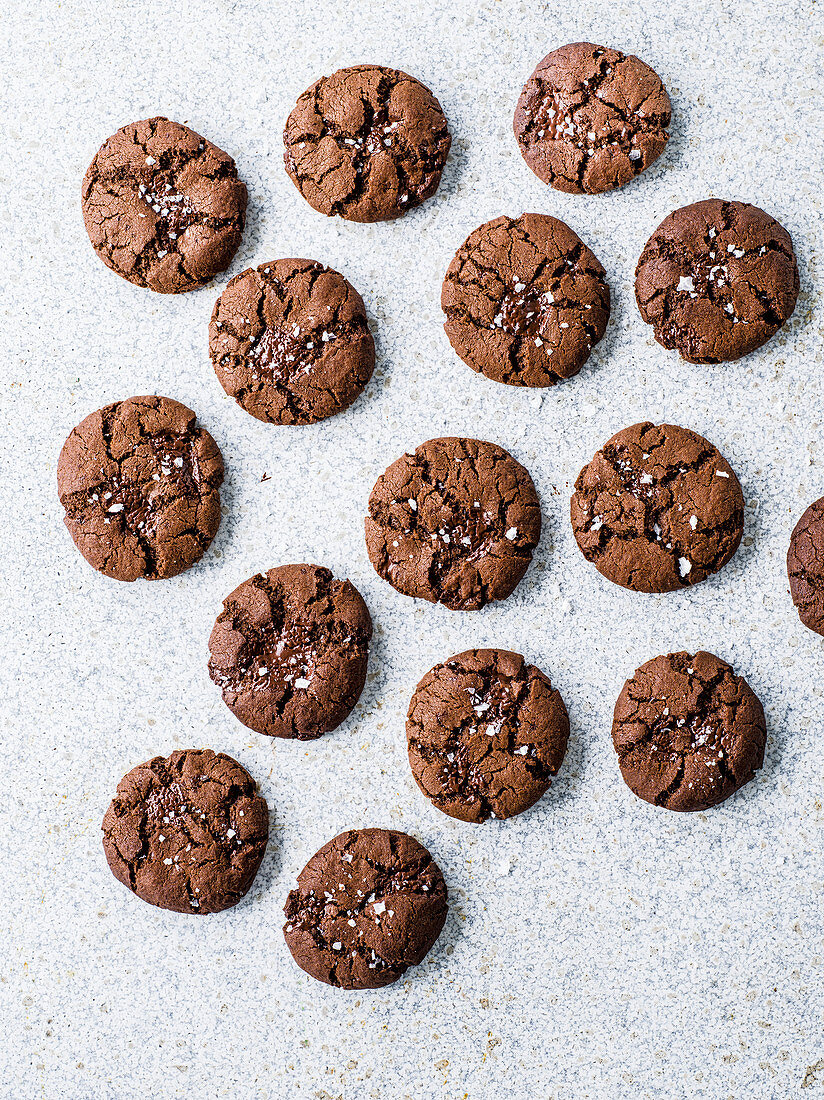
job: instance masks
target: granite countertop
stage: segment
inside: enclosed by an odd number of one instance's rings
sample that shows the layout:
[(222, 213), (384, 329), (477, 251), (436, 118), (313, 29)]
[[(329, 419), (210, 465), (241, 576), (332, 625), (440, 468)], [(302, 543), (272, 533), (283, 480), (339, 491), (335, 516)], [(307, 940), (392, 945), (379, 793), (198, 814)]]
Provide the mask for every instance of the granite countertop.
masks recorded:
[[(4, 666), (2, 722), (4, 796), (0, 800), (1, 1096), (69, 1100), (136, 1097), (416, 1098), (782, 1098), (824, 1090), (823, 640), (801, 627), (788, 596), (784, 557), (794, 521), (824, 490), (821, 258), (822, 168), (821, 79), (824, 20), (816, 0), (577, 3), (493, 0), (351, 4), (343, 0), (67, 3), (7, 10), (0, 210), (4, 231), (2, 362)], [(95, 574), (72, 547), (55, 493), (56, 459), (66, 434), (85, 414), (115, 399), (157, 391), (195, 408), (227, 459), (223, 525), (201, 565), (172, 581), (124, 585)], [(477, 613), (456, 613), (401, 597), (370, 569), (361, 525), (375, 477), (403, 451), (439, 434), (466, 434), (498, 442), (529, 468), (541, 494), (546, 528), (533, 565), (511, 599)], [(615, 430), (643, 419), (680, 423), (710, 437), (739, 473), (747, 503), (744, 545), (728, 567), (695, 589), (659, 597), (630, 593), (605, 582), (577, 551), (568, 520), (568, 498), (578, 469)], [(452, 353), (441, 326), (440, 280), (456, 248), (479, 223), (533, 209), (565, 219), (605, 264), (614, 302), (608, 333), (579, 377), (544, 392), (504, 387), (472, 373)], [(316, 743), (274, 743), (234, 721), (206, 674), (206, 638), (224, 595), (257, 569), (314, 560), (358, 585), (376, 622), (367, 688), (350, 721)], [(206, 289), (177, 297), (154, 296), (114, 276), (93, 254), (80, 219), (79, 181), (101, 141), (121, 125), (157, 113), (188, 123), (235, 157), (250, 194), (248, 230), (231, 270)], [(473, 827), (440, 815), (418, 792), (405, 759), (404, 717), (413, 686), (433, 663), (480, 644), (517, 649), (548, 673), (565, 698), (573, 725), (567, 759), (550, 793), (519, 819)], [(368, 391), (347, 413), (307, 429), (273, 428), (250, 418), (220, 389), (207, 356), (207, 324), (214, 301), (231, 274), (278, 256), (311, 256), (341, 270), (365, 297), (379, 362)], [(103, 857), (99, 823), (122, 773), (149, 757), (192, 745), (230, 752), (257, 778), (274, 814), (269, 850), (253, 889), (236, 909), (201, 921), (144, 906), (112, 878)], [(760, 204), (793, 234), (802, 289), (793, 320), (759, 352), (726, 367), (692, 367), (657, 345), (633, 303), (633, 269), (648, 235), (671, 209), (712, 195)], [(282, 169), (282, 125), (297, 96), (318, 76), (361, 61), (392, 65), (418, 76), (441, 100), (454, 138), (438, 196), (398, 222), (366, 226), (323, 218), (305, 203)], [(422, 965), (382, 992), (346, 993), (315, 983), (293, 964), (281, 936), (282, 902), (308, 856), (341, 829), (368, 824), (407, 830), (430, 848), (449, 882), (451, 912), (441, 939)], [(707, 813), (679, 816), (639, 802), (621, 781), (610, 740), (611, 707), (626, 677), (649, 656), (703, 647), (730, 661), (763, 699), (770, 733), (764, 770), (741, 794)], [(663, 76), (674, 105), (673, 136), (662, 159), (624, 191), (589, 198), (546, 190), (521, 161), (510, 127), (521, 84), (549, 49), (583, 38), (639, 54)]]

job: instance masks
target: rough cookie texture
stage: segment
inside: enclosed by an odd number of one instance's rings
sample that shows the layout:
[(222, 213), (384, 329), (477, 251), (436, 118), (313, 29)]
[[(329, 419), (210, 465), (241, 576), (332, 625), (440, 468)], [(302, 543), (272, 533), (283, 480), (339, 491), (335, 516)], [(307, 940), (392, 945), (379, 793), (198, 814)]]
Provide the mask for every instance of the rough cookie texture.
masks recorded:
[(763, 764), (766, 735), (765, 716), (760, 702), (744, 679), (734, 673), (729, 665), (712, 654), (680, 652), (654, 658), (641, 666), (624, 686), (614, 709), (613, 740), (623, 778), (635, 795), (652, 804), (679, 811), (704, 810), (723, 801), (749, 781)]
[(64, 521), (80, 552), (92, 566), (106, 575), (121, 580), (168, 578), (180, 573), (200, 559), (216, 534), (220, 520), (219, 489), (225, 475), (221, 454), (210, 434), (196, 423), (195, 413), (178, 402), (165, 397), (145, 396), (114, 403), (87, 416), (70, 434), (61, 451), (57, 473), (59, 498), (66, 512)]
[(791, 595), (803, 624), (813, 631), (824, 636), (824, 497), (811, 505), (802, 516), (793, 531), (787, 556), (787, 570), (789, 578)]
[(609, 316), (610, 298), (603, 268), (595, 256), (566, 224), (548, 215), (525, 214), (516, 219), (500, 217), (476, 229), (464, 242), (449, 266), (442, 289), (441, 304), (447, 319), (444, 327), (453, 349), (468, 365), (496, 381), (514, 385), (544, 387), (576, 374), (588, 359), (592, 348), (603, 336)]
[(660, 156), (667, 142), (671, 115), (671, 103), (659, 76), (639, 58), (590, 43), (577, 43), (564, 46), (545, 56), (523, 88), (515, 113), (513, 127), (522, 155), (531, 169), (541, 180), (559, 190), (572, 193), (601, 193), (627, 184)]
[(231, 280), (215, 305), (209, 329), (210, 356), (222, 387), (251, 415), (274, 424), (307, 424), (326, 418), (348, 407), (360, 394), (372, 375), (375, 360), (374, 341), (368, 329), (363, 299), (341, 274), (311, 260), (282, 259), (245, 271)]
[(339, 726), (353, 709), (364, 687), (372, 625), (369, 612), (360, 594), (350, 582), (336, 580), (327, 568), (304, 564), (280, 566), (246, 580), (226, 598), (209, 640), (209, 674), (222, 691), (224, 702), (244, 725), (264, 735), (311, 740)]
[(247, 188), (238, 178), (234, 160), (210, 142), (179, 123), (158, 117), (125, 125), (102, 145), (84, 176), (82, 191), (82, 208), (86, 228), (95, 251), (107, 266), (132, 283), (163, 293), (179, 293), (203, 285), (228, 266), (241, 242), (247, 202)]
[(409, 706), (406, 729), (410, 767), (420, 789), (438, 809), (452, 817), (479, 824), (490, 817), (509, 818), (531, 807), (548, 789), (563, 760), (569, 734), (569, 720), (562, 698), (547, 676), (533, 665), (527, 665), (521, 655), (503, 650), (485, 649), (466, 651), (431, 669), (419, 683)]
[(799, 292), (799, 274), (790, 234), (770, 215), (750, 204), (709, 199), (678, 209), (666, 217), (647, 242), (636, 268), (635, 293), (642, 319), (653, 326), (656, 340), (668, 349), (676, 348), (683, 359), (693, 363), (709, 364), (735, 360), (763, 345), (793, 313)]
[(103, 845), (108, 863), (116, 878), (146, 902), (165, 909), (194, 914), (214, 913), (235, 906), (250, 888), (264, 856), (268, 838), (268, 806), (248, 772), (231, 757), (205, 749), (174, 751), (168, 758), (157, 757), (133, 769), (118, 784), (117, 793), (103, 818)]
[(287, 121), (284, 133), (285, 167), (308, 204), (325, 215), (339, 215), (355, 222), (371, 222), (396, 218), (431, 196), (437, 189), (452, 140), (439, 102), (423, 84), (405, 73), (380, 66), (363, 65), (344, 69), (319, 80), (301, 95)]
[(579, 474), (571, 502), (571, 518), (575, 537), (583, 554), (608, 580), (643, 593), (672, 591), (698, 583), (719, 570), (736, 552), (743, 532), (744, 504), (740, 483), (728, 463), (710, 442), (690, 430), (667, 424), (656, 426), (647, 422), (627, 428), (614, 435)]
[(447, 893), (442, 873), (428, 851), (412, 837), (401, 832), (372, 828), (346, 831), (329, 842), (311, 858), (298, 877), (298, 887), (290, 892), (285, 907), (284, 937), (294, 960), (305, 972), (324, 983), (347, 989), (381, 988), (397, 980), (411, 965), (419, 964), (439, 937), (447, 915)]
[(365, 526), (368, 554), (376, 571), (403, 594), (442, 603), (452, 610), (474, 610), (510, 594), (524, 575), (540, 536), (541, 516), (538, 498), (530, 475), (507, 451), (493, 444), (471, 439), (448, 437), (428, 441), (394, 462), (379, 478), (371, 494)]

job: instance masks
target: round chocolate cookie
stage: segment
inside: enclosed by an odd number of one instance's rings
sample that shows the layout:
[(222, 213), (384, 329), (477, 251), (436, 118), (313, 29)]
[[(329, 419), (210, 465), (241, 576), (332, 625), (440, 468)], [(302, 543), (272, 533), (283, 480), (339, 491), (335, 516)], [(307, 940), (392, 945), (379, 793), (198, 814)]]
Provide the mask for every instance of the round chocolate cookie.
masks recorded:
[(721, 569), (737, 550), (743, 533), (744, 501), (739, 481), (727, 462), (710, 442), (688, 429), (666, 424), (656, 426), (647, 422), (623, 429), (611, 438), (579, 474), (571, 502), (571, 517), (574, 534), (582, 553), (608, 580), (642, 593), (672, 591), (696, 584)]
[(506, 819), (527, 810), (547, 791), (564, 758), (569, 732), (569, 720), (563, 700), (546, 675), (518, 654), (503, 650), (481, 649), (464, 652), (431, 669), (418, 684), (409, 707), (406, 726), (410, 767), (419, 788), (439, 810), (458, 820), (479, 823), (491, 817)]
[(86, 228), (95, 251), (107, 266), (132, 283), (163, 293), (179, 293), (203, 285), (228, 266), (241, 242), (248, 196), (245, 184), (239, 180), (234, 160), (210, 142), (183, 125), (158, 116), (124, 126), (101, 146), (85, 175), (82, 190), (82, 208)]
[(57, 472), (59, 499), (65, 510), (64, 522), (81, 553), (92, 566), (106, 575), (124, 581), (167, 578), (179, 574), (199, 560), (215, 536), (220, 520), (219, 489), (225, 474), (221, 454), (210, 434), (196, 423), (195, 413), (174, 399), (148, 395), (114, 403), (87, 416), (70, 434), (60, 453)]
[(364, 685), (372, 626), (370, 615), (361, 595), (349, 581), (335, 580), (330, 570), (313, 565), (302, 564), (280, 566), (246, 580), (227, 597), (211, 633), (209, 671), (212, 680), (221, 688), (224, 702), (244, 725), (265, 735), (305, 740), (312, 739), (338, 727), (355, 707)]
[(613, 740), (623, 778), (632, 791), (644, 801), (676, 811), (701, 811), (720, 803), (748, 782), (762, 765), (767, 735), (763, 707), (745, 680), (735, 674), (729, 665), (712, 654), (680, 652), (654, 658), (641, 666), (625, 684), (614, 708)]
[(754, 205), (710, 199), (678, 209), (666, 217), (647, 242), (636, 267), (635, 296), (643, 319), (654, 328), (655, 339), (667, 349), (676, 348), (683, 359), (693, 363), (710, 364), (735, 360), (762, 346), (793, 313), (799, 291), (799, 276), (790, 234), (773, 218)]
[(545, 387), (576, 374), (588, 359), (592, 348), (603, 336), (609, 316), (610, 297), (603, 267), (579, 237), (564, 223), (548, 215), (525, 214), (516, 219), (500, 217), (476, 229), (463, 244), (449, 266), (442, 289), (441, 304), (447, 319), (444, 327), (453, 349), (471, 368), (497, 381), (512, 385)]
[(174, 751), (168, 758), (157, 757), (132, 769), (118, 784), (117, 793), (103, 818), (103, 845), (109, 866), (116, 878), (147, 903), (181, 913), (204, 914), (219, 912), (237, 904), (250, 888), (264, 856), (268, 838), (268, 806), (248, 772), (231, 757), (207, 749)]
[(440, 104), (425, 86), (403, 72), (381, 66), (363, 65), (340, 70), (319, 80), (300, 96), (286, 123), (284, 138), (286, 171), (311, 207), (325, 215), (338, 215), (358, 223), (394, 219), (435, 194), (452, 140)]
[(804, 513), (793, 530), (787, 557), (787, 566), (791, 595), (802, 623), (814, 632), (824, 636), (824, 497), (812, 504)]
[(295, 961), (306, 973), (325, 983), (345, 989), (381, 988), (399, 979), (411, 965), (419, 964), (437, 940), (447, 917), (447, 892), (442, 873), (426, 848), (406, 833), (374, 828), (346, 831), (327, 843), (310, 859), (298, 877), (298, 887), (290, 892), (285, 907), (284, 938)]
[(324, 419), (348, 407), (358, 397), (371, 377), (375, 362), (374, 341), (368, 329), (363, 299), (341, 274), (311, 260), (282, 259), (248, 270), (231, 279), (215, 305), (209, 329), (210, 356), (222, 387), (252, 416), (274, 424), (308, 424)]
[(530, 474), (506, 450), (490, 443), (471, 439), (450, 437), (430, 440), (394, 462), (377, 481), (370, 496), (365, 528), (368, 554), (376, 571), (401, 593), (443, 604), (453, 610), (474, 610), (510, 594), (525, 573), (541, 533), (540, 505)]
[(629, 182), (658, 158), (667, 144), (672, 105), (659, 76), (639, 58), (587, 42), (566, 45), (548, 54), (538, 65), (524, 87), (515, 110), (513, 129), (525, 162), (541, 180), (562, 192), (593, 194), (615, 189)]

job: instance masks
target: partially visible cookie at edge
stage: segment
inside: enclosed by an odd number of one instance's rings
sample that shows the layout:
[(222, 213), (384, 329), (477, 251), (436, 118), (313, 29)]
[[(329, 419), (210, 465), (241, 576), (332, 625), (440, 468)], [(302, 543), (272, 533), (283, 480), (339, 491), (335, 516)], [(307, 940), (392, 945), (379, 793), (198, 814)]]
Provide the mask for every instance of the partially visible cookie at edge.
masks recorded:
[(370, 614), (358, 590), (348, 581), (336, 580), (327, 568), (306, 564), (280, 566), (246, 580), (227, 596), (209, 638), (209, 674), (222, 692), (224, 702), (243, 725), (265, 735), (304, 740), (313, 739), (338, 727), (354, 709), (365, 683), (372, 626)]
[(58, 494), (65, 511), (64, 521), (79, 551), (95, 569), (118, 580), (161, 579), (176, 576), (199, 560), (215, 537), (220, 521), (220, 489), (224, 474), (223, 458), (212, 436), (196, 422), (196, 414), (180, 403), (167, 397), (145, 396), (118, 401), (94, 412), (73, 429), (61, 450), (57, 471)]
[(667, 216), (650, 237), (638, 261), (635, 279), (636, 300), (643, 319), (653, 327), (655, 339), (667, 349), (676, 349), (684, 360), (698, 364), (712, 364), (736, 360), (764, 345), (793, 314), (799, 292), (799, 273), (790, 235), (771, 215), (747, 203), (709, 199), (678, 209)]
[(431, 439), (395, 461), (380, 477), (371, 492), (365, 526), (368, 553), (375, 570), (402, 594), (440, 603), (453, 610), (475, 610), (510, 595), (527, 570), (541, 532), (541, 512), (537, 494), (529, 472), (504, 449), (492, 443), (459, 437)]
[(802, 623), (817, 634), (824, 636), (824, 496), (806, 509), (793, 530), (787, 555), (787, 569), (792, 599)]
[(441, 812), (465, 822), (481, 823), (491, 817), (507, 819), (526, 810), (546, 793), (563, 760), (569, 734), (569, 720), (563, 700), (546, 675), (520, 655), (505, 650), (480, 649), (463, 652), (432, 668), (419, 683), (409, 705), (406, 730), (409, 761), (414, 778), (423, 793)]
[(354, 402), (371, 378), (375, 362), (374, 341), (369, 331), (362, 297), (341, 274), (314, 261), (299, 259), (281, 259), (247, 270), (232, 279), (216, 302), (209, 327), (210, 357), (222, 387), (243, 409), (260, 420), (275, 424), (311, 424), (342, 411)]
[(645, 170), (662, 154), (669, 137), (671, 103), (659, 75), (636, 56), (582, 41), (560, 47), (543, 58), (523, 88), (514, 114), (513, 129), (522, 155), (531, 169), (544, 182), (563, 192), (595, 194), (621, 187)]
[(248, 193), (238, 175), (234, 160), (219, 148), (184, 125), (159, 117), (127, 124), (103, 143), (82, 180), (82, 206), (85, 226), (96, 253), (108, 267), (132, 283), (162, 293), (177, 293), (197, 288), (228, 267), (242, 240)]
[(199, 915), (216, 913), (236, 905), (250, 889), (265, 854), (269, 827), (268, 807), (248, 772), (233, 758), (208, 749), (175, 751), (167, 758), (158, 756), (125, 774), (102, 821), (103, 843), (107, 861), (115, 877), (144, 901), (164, 909)]
[(359, 223), (395, 219), (430, 197), (437, 189), (452, 141), (441, 106), (429, 89), (408, 74), (381, 66), (363, 65), (342, 69), (317, 81), (303, 93), (289, 116), (284, 133), (286, 171), (308, 203), (321, 214), (341, 216)]
[(420, 963), (439, 937), (447, 916), (447, 893), (443, 875), (425, 847), (407, 833), (371, 828), (346, 831), (324, 845), (306, 864), (285, 904), (284, 938), (297, 965), (315, 979), (343, 989), (381, 988), (397, 980), (412, 966)]
[(696, 584), (722, 568), (737, 550), (743, 533), (744, 501), (739, 481), (726, 460), (711, 443), (696, 433), (674, 425), (654, 425), (646, 421), (615, 433), (578, 475), (570, 507), (573, 530), (581, 552), (608, 580), (639, 592), (670, 592)]
[(632, 791), (643, 800), (675, 811), (700, 811), (720, 803), (752, 779), (763, 763), (767, 729), (762, 705), (746, 681), (725, 662), (712, 654), (680, 652), (654, 658), (641, 666), (625, 684), (614, 708), (613, 740), (623, 778)]
[(549, 386), (578, 373), (603, 335), (609, 318), (610, 295), (603, 267), (593, 253), (566, 224), (548, 215), (526, 213), (517, 218), (499, 217), (472, 232), (449, 265), (442, 289), (441, 304), (447, 319), (444, 327), (453, 349), (473, 369), (507, 385)]

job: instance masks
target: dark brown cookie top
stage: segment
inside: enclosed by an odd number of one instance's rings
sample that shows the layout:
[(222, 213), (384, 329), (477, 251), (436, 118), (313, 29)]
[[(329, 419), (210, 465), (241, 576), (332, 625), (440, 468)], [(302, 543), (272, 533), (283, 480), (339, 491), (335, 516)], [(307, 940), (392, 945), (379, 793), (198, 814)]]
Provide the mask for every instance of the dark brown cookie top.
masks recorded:
[(720, 803), (748, 782), (762, 765), (766, 740), (766, 728), (763, 707), (745, 680), (735, 674), (728, 664), (712, 654), (680, 652), (654, 658), (641, 666), (625, 684), (614, 708), (613, 740), (623, 778), (632, 791), (647, 802), (678, 811), (703, 810)]
[(518, 654), (502, 650), (484, 649), (462, 652), (430, 670), (419, 683), (409, 705), (406, 729), (410, 767), (419, 788), (440, 811), (463, 821), (479, 823), (491, 817), (506, 819), (527, 810), (545, 793), (563, 761), (569, 734), (569, 717), (559, 692), (553, 688), (548, 677)]
[(449, 266), (442, 289), (441, 304), (447, 319), (444, 327), (453, 349), (468, 365), (496, 381), (514, 385), (546, 387), (577, 373), (588, 359), (592, 348), (603, 336), (609, 316), (610, 297), (603, 267), (579, 237), (564, 223), (548, 215), (525, 214), (515, 219), (502, 216), (476, 229), (463, 244)]
[(430, 440), (396, 460), (377, 481), (369, 499), (369, 513), (365, 522), (367, 550), (376, 571), (401, 593), (443, 604), (453, 610), (476, 610), (493, 600), (507, 598), (524, 575), (541, 534), (541, 515), (539, 501), (529, 472), (501, 447), (474, 439), (449, 437)]
[(636, 267), (635, 292), (642, 318), (653, 327), (656, 340), (668, 349), (676, 348), (683, 359), (693, 363), (714, 363), (735, 360), (763, 345), (793, 313), (799, 291), (799, 277), (791, 236), (777, 221), (762, 210), (746, 203), (709, 199), (678, 209), (666, 217), (647, 242)]
[(584, 556), (609, 580), (639, 592), (667, 592), (694, 585), (720, 569), (736, 552), (743, 532), (744, 500), (738, 479), (725, 459), (711, 443), (693, 431), (672, 425), (654, 425), (648, 422), (623, 429), (611, 438), (579, 474), (571, 502), (571, 518), (575, 537)]
[(340, 273), (311, 260), (282, 259), (245, 271), (231, 280), (216, 303), (209, 328), (209, 345), (213, 366), (224, 389), (252, 416), (274, 424), (309, 424), (346, 409), (358, 397), (371, 377), (375, 362), (374, 341), (368, 329), (363, 299)]
[(311, 564), (283, 565), (248, 579), (227, 596), (211, 633), (209, 671), (212, 680), (221, 688), (224, 702), (244, 725), (264, 735), (311, 740), (339, 726), (353, 709), (364, 687), (372, 625), (369, 612), (358, 590), (348, 581), (337, 581), (329, 570)]
[(268, 836), (268, 806), (248, 772), (231, 757), (207, 749), (174, 751), (168, 758), (157, 757), (132, 769), (118, 784), (117, 793), (103, 818), (103, 845), (109, 866), (116, 878), (146, 902), (165, 909), (194, 914), (216, 913), (236, 905), (250, 888), (265, 854)]
[(284, 910), (286, 918), (284, 937), (295, 962), (309, 975), (328, 984), (347, 989), (381, 988), (399, 979), (410, 966), (420, 963), (439, 937), (447, 915), (447, 893), (442, 873), (426, 848), (406, 833), (371, 828), (344, 832), (323, 846), (308, 862), (298, 877), (298, 887), (290, 892)]
[(639, 58), (587, 42), (566, 45), (548, 54), (538, 65), (524, 87), (515, 110), (513, 129), (522, 154), (529, 167), (544, 182), (563, 192), (593, 194), (615, 189), (629, 182), (658, 158), (667, 144), (672, 105), (659, 76)]
[(86, 228), (95, 251), (107, 266), (132, 283), (163, 293), (176, 293), (200, 287), (229, 265), (242, 239), (247, 201), (246, 185), (239, 180), (234, 160), (210, 142), (183, 125), (158, 117), (126, 125), (103, 144), (83, 177), (82, 206)]
[(792, 532), (787, 558), (787, 566), (791, 595), (802, 623), (814, 632), (824, 636), (824, 497), (808, 507)]
[(220, 520), (219, 488), (225, 475), (221, 454), (210, 434), (196, 423), (195, 413), (174, 399), (148, 395), (114, 403), (87, 416), (70, 434), (61, 451), (57, 473), (59, 498), (66, 512), (64, 521), (80, 552), (92, 566), (106, 575), (121, 580), (169, 578), (180, 573), (199, 560), (215, 536)]
[(394, 219), (429, 198), (436, 191), (452, 140), (439, 102), (423, 84), (403, 72), (381, 66), (363, 65), (340, 70), (319, 80), (300, 96), (286, 123), (284, 138), (286, 170), (303, 196), (316, 211), (360, 222)]

